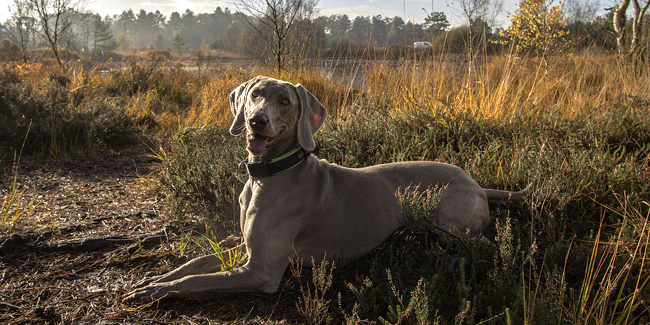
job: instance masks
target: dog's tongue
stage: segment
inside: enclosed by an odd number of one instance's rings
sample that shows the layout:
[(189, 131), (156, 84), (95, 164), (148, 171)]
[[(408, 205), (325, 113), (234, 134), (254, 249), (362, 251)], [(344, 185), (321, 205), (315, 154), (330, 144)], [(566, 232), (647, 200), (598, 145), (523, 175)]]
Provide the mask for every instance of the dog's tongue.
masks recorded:
[(248, 139), (248, 145), (251, 152), (256, 153), (261, 153), (266, 149), (269, 138), (263, 137), (258, 135), (254, 135)]

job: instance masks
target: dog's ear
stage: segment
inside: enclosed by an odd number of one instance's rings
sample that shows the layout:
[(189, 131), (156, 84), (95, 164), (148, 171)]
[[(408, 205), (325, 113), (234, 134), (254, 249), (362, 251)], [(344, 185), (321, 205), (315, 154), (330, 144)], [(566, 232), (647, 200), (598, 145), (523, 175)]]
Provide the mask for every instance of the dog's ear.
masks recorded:
[(313, 94), (300, 84), (296, 84), (295, 88), (299, 98), (300, 110), (300, 117), (298, 123), (298, 140), (300, 144), (305, 150), (310, 151), (315, 148), (315, 144), (313, 135), (317, 132), (322, 125), (327, 115), (327, 112), (325, 108)]
[(248, 94), (249, 89), (261, 79), (265, 77), (259, 76), (254, 78), (243, 83), (236, 88), (231, 92), (229, 96), (229, 100), (231, 111), (234, 117), (234, 120), (229, 130), (232, 135), (237, 135), (241, 134), (244, 130), (245, 118), (244, 110), (246, 101)]

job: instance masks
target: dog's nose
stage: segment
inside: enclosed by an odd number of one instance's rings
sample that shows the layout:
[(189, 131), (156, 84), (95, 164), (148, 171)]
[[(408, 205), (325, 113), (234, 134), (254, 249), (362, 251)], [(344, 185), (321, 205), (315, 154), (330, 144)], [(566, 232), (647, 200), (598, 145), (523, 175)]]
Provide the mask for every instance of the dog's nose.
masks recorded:
[(268, 125), (269, 121), (268, 117), (265, 115), (260, 114), (256, 114), (249, 119), (249, 125), (256, 131), (260, 131), (262, 130)]

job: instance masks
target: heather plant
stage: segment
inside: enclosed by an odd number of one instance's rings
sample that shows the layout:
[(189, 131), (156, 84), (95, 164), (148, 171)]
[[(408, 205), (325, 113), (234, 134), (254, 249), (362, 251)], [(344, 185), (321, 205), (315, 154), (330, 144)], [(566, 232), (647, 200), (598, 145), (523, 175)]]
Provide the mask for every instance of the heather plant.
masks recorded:
[(232, 227), (234, 220), (239, 218), (238, 211), (237, 198), (247, 177), (242, 170), (237, 168), (247, 155), (242, 149), (241, 140), (233, 137), (222, 129), (206, 127), (182, 130), (168, 141), (154, 149), (154, 157), (160, 161), (160, 168), (155, 179), (158, 186), (168, 193), (173, 212), (180, 217), (188, 213), (197, 214), (210, 225), (226, 222)]
[(4, 103), (1, 113), (5, 116), (0, 123), (0, 147), (10, 151), (16, 150), (29, 128), (29, 141), (24, 144), (24, 153), (57, 156), (68, 156), (72, 154), (95, 152), (104, 147), (134, 143), (137, 128), (132, 117), (121, 107), (115, 105), (108, 101), (96, 100), (84, 100), (80, 93), (84, 90), (71, 90), (72, 81), (68, 76), (53, 72), (46, 78), (39, 80), (32, 80), (34, 74), (49, 73), (38, 66), (19, 66), (12, 68), (4, 67), (0, 73), (0, 94)]
[(295, 261), (291, 266), (292, 276), (296, 278), (300, 283), (300, 289), (301, 295), (296, 302), (296, 308), (299, 314), (306, 318), (310, 324), (321, 324), (332, 323), (332, 318), (329, 311), (330, 301), (325, 298), (332, 285), (333, 277), (334, 263), (331, 264), (324, 259), (321, 263), (316, 264), (313, 256), (310, 264), (314, 265), (312, 268), (312, 279), (311, 283), (302, 283), (302, 261)]

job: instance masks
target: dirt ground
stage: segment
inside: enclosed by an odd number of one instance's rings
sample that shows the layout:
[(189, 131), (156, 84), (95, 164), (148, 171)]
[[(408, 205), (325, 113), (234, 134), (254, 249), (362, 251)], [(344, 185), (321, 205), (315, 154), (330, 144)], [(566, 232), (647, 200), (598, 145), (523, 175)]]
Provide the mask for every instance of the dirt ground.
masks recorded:
[[(129, 148), (103, 157), (89, 158), (76, 158), (63, 161), (36, 159), (23, 159), (18, 167), (18, 182), (22, 187), (22, 202), (33, 202), (34, 210), (30, 215), (22, 218), (11, 228), (4, 223), (0, 233), (0, 324), (113, 324), (188, 323), (192, 324), (237, 323), (293, 323), (296, 294), (300, 292), (289, 285), (274, 295), (237, 294), (205, 295), (146, 304), (124, 303), (121, 298), (131, 286), (144, 276), (168, 271), (192, 258), (206, 253), (192, 239), (202, 234), (203, 224), (191, 215), (181, 220), (170, 218), (162, 194), (152, 192), (143, 179), (155, 169), (155, 160), (147, 155), (147, 148)], [(5, 161), (0, 168), (0, 196), (4, 198), (12, 178), (12, 163)]]

